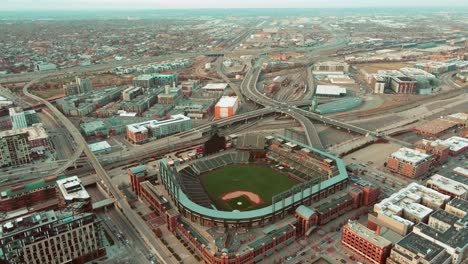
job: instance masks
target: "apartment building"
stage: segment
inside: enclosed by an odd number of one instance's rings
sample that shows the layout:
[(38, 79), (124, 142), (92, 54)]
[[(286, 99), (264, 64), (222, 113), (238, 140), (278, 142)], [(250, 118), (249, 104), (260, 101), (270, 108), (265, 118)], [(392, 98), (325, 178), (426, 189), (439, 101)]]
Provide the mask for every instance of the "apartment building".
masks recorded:
[(76, 263), (84, 263), (105, 255), (105, 249), (103, 243), (103, 239), (104, 235), (101, 227), (101, 223), (96, 219), (95, 215), (90, 213), (74, 214), (66, 212), (52, 211), (44, 211), (21, 217), (5, 222), (1, 225), (0, 236), (0, 258), (11, 264)]
[(25, 128), (31, 126), (36, 123), (40, 123), (39, 122), (36, 111), (35, 110), (31, 110), (23, 111), (24, 110), (18, 107), (11, 107), (13, 108), (9, 108), (9, 113), (10, 119), (12, 123), (12, 128), (15, 129)]
[(431, 176), (429, 180), (426, 183), (426, 187), (430, 188), (444, 194), (448, 195), (453, 198), (457, 198), (466, 199), (468, 198), (468, 185), (451, 179), (438, 174), (434, 174), (436, 175)]
[(0, 132), (0, 166), (13, 166), (31, 162), (35, 154), (40, 155), (46, 150), (50, 148), (49, 143), (48, 136), (42, 124), (38, 123), (26, 128), (16, 129)]
[(133, 143), (137, 144), (141, 144), (150, 140), (155, 139), (176, 133), (188, 130), (192, 128), (192, 121), (190, 118), (180, 114), (176, 115), (172, 115), (170, 119), (160, 121), (154, 120), (149, 121), (130, 125), (127, 125), (126, 129), (127, 133), (127, 138)]
[(399, 234), (404, 236), (410, 232), (415, 224), (422, 222), (426, 222), (433, 211), (444, 207), (447, 202), (450, 201), (450, 196), (438, 192), (434, 190), (415, 183), (411, 183), (405, 188), (393, 194), (389, 197), (374, 205), (374, 213), (368, 215), (368, 227), (375, 229), (379, 226), (386, 227)]
[(397, 151), (391, 154), (387, 160), (387, 168), (391, 171), (402, 175), (408, 177), (412, 178), (416, 178), (428, 172), (429, 168), (431, 164), (431, 155), (426, 154), (420, 151), (407, 148), (402, 148)]
[(343, 228), (342, 238), (341, 242), (344, 247), (361, 256), (366, 259), (369, 263), (380, 264), (384, 264), (386, 260), (390, 253), (392, 247), (392, 243), (388, 240), (380, 236), (373, 231), (355, 221), (350, 220)]

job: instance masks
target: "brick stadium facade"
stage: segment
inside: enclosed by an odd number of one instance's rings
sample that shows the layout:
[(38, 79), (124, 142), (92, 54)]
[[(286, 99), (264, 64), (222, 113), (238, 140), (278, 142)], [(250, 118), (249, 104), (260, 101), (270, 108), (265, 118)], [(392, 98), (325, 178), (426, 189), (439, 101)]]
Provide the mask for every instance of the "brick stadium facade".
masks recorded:
[[(160, 161), (160, 177), (162, 186), (157, 187), (147, 181), (140, 182), (140, 198), (149, 205), (152, 210), (164, 218), (168, 229), (180, 239), (186, 241), (204, 263), (226, 264), (257, 263), (299, 238), (306, 235), (315, 230), (315, 226), (325, 223), (352, 209), (374, 204), (380, 192), (380, 188), (364, 183), (354, 184), (352, 188), (339, 199), (335, 199), (333, 203), (325, 205), (327, 212), (311, 209), (307, 207), (320, 201), (324, 198), (339, 191), (345, 191), (348, 186), (348, 179), (343, 162), (330, 155), (326, 154), (328, 159), (327, 163), (332, 165), (335, 161), (339, 174), (323, 182), (319, 185), (310, 185), (289, 197), (272, 206), (250, 211), (236, 212), (226, 212), (204, 207), (194, 203), (184, 193), (176, 181), (170, 180), (179, 177), (175, 169), (167, 165), (164, 161)], [(191, 223), (207, 227), (244, 228), (250, 229), (255, 228), (269, 227), (275, 222), (294, 214), (296, 219), (292, 218), (292, 222), (280, 228), (277, 232), (269, 233), (267, 239), (260, 238), (254, 246), (249, 245), (248, 249), (240, 253), (224, 252), (220, 249), (207, 249), (208, 240), (193, 227)], [(164, 188), (170, 197), (163, 196), (158, 188)], [(277, 206), (283, 202), (282, 208)], [(325, 155), (321, 151), (319, 155)]]

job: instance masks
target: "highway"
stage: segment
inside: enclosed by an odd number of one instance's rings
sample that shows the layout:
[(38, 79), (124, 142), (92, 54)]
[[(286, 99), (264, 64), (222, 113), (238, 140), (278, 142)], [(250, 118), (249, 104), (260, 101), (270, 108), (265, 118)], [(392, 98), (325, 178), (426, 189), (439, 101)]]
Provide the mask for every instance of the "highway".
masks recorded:
[(324, 148), (315, 127), (311, 121), (300, 113), (296, 112), (296, 108), (291, 107), (288, 102), (280, 102), (273, 99), (259, 92), (257, 88), (258, 79), (261, 72), (260, 63), (261, 65), (261, 60), (252, 67), (246, 75), (244, 80), (241, 85), (241, 90), (247, 98), (256, 103), (266, 107), (273, 107), (277, 111), (289, 115), (298, 121), (302, 126), (304, 130), (308, 144), (316, 148), (323, 150)]

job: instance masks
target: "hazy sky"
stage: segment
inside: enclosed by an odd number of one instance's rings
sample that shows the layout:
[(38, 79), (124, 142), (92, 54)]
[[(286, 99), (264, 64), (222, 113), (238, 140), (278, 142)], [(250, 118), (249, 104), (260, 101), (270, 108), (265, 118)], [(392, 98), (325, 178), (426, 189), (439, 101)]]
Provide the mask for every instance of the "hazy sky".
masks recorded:
[(0, 0), (0, 10), (29, 10), (33, 9), (52, 10), (64, 10), (111, 9), (151, 9), (174, 8), (316, 8), (339, 7), (361, 7), (404, 6), (425, 6), (429, 7), (434, 6), (468, 6), (468, 2), (461, 0), (363, 0)]

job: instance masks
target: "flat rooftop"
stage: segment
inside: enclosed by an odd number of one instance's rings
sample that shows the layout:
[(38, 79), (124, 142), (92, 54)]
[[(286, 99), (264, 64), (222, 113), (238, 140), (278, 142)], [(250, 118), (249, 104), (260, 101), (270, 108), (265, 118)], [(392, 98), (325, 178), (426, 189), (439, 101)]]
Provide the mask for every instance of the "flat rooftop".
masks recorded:
[(414, 127), (415, 130), (420, 132), (432, 134), (436, 135), (441, 133), (453, 127), (457, 126), (457, 123), (444, 119), (436, 119), (424, 123), (418, 126)]
[(225, 90), (228, 86), (228, 84), (226, 83), (209, 83), (205, 85), (202, 89), (211, 90)]
[(2, 137), (6, 137), (27, 133), (28, 135), (28, 140), (30, 141), (42, 139), (47, 139), (48, 137), (47, 133), (41, 123), (37, 123), (39, 124), (33, 124), (31, 127), (16, 129), (5, 131), (0, 132), (0, 138)]
[[(421, 219), (431, 213), (435, 209), (441, 207), (446, 202), (450, 200), (450, 196), (442, 194), (436, 191), (416, 183), (411, 183), (405, 188), (393, 194), (389, 197), (374, 205), (374, 210), (376, 213), (385, 215), (393, 219), (406, 225), (409, 225), (414, 222), (404, 218), (405, 215), (414, 215)], [(425, 201), (437, 207), (431, 208), (421, 204)]]
[(221, 107), (232, 107), (236, 105), (238, 101), (238, 97), (236, 96), (222, 96), (216, 105), (216, 106)]
[(444, 251), (444, 248), (412, 232), (405, 237), (396, 244), (401, 247), (422, 258), (427, 261), (435, 261), (435, 258)]
[(153, 129), (151, 128), (155, 128), (173, 123), (176, 123), (182, 121), (191, 120), (190, 118), (182, 114), (175, 114), (177, 115), (172, 115), (170, 119), (160, 121), (156, 120), (152, 120), (134, 124), (128, 125), (127, 124), (127, 129), (134, 133), (140, 132), (145, 133), (148, 131), (148, 128)]
[(446, 139), (447, 140), (438, 141), (439, 144), (444, 145), (450, 148), (451, 151), (457, 152), (462, 150), (466, 148), (468, 148), (468, 139), (457, 136), (453, 136), (453, 137)]
[(468, 185), (459, 182), (449, 178), (443, 176), (438, 174), (434, 174), (436, 175), (431, 176), (429, 180), (426, 182), (426, 186), (431, 185), (433, 185), (442, 190), (444, 190), (453, 194), (457, 196), (463, 197), (466, 193), (468, 189)]
[(468, 201), (463, 199), (457, 198), (455, 198), (449, 202), (448, 201), (448, 205), (452, 206), (453, 207), (468, 213)]
[(420, 151), (404, 147), (391, 154), (391, 157), (398, 159), (398, 160), (414, 164), (416, 165), (425, 161), (430, 157), (430, 155), (420, 152)]
[(344, 94), (346, 94), (346, 88), (338, 87), (340, 86), (328, 85), (317, 85), (316, 92), (319, 95), (334, 95), (338, 96)]
[(66, 201), (71, 201), (75, 199), (89, 199), (90, 197), (88, 193), (82, 184), (80, 179), (76, 176), (72, 176), (64, 179), (57, 180), (57, 185), (62, 194), (62, 195)]
[(378, 235), (373, 231), (369, 229), (361, 224), (359, 222), (350, 220), (346, 225), (347, 228), (362, 238), (380, 247), (386, 247), (392, 244), (392, 242), (388, 240), (383, 237)]

